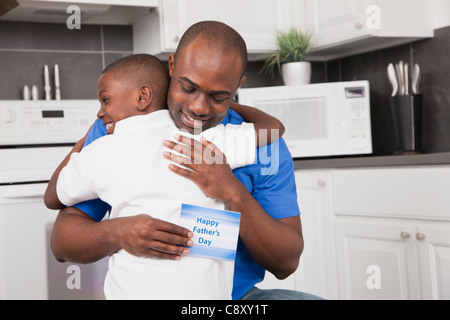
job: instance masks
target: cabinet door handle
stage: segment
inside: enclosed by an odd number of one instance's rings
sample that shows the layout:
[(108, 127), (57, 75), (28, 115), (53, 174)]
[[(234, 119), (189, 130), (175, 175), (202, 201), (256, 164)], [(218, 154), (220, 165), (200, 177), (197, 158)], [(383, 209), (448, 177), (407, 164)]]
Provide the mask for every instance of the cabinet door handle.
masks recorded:
[(355, 23), (355, 28), (358, 29), (362, 29), (363, 28), (363, 24), (359, 23), (361, 22), (356, 22), (358, 23)]
[(415, 236), (418, 241), (422, 241), (426, 238), (425, 234), (420, 233), (416, 233), (416, 236)]
[(401, 232), (400, 235), (401, 239), (405, 240), (406, 239), (410, 238), (411, 234), (410, 236), (410, 233), (405, 232)]
[(326, 181), (320, 179), (318, 180), (318, 184), (321, 188), (322, 187), (326, 186)]

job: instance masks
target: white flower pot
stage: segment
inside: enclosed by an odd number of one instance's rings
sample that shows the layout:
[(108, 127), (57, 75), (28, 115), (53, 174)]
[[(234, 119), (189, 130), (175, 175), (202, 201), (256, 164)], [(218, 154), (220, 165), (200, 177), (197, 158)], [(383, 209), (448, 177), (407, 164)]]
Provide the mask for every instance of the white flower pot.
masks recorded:
[(282, 77), (285, 85), (287, 86), (302, 85), (309, 84), (311, 79), (311, 63), (303, 61), (301, 62), (296, 62), (286, 63), (282, 65)]

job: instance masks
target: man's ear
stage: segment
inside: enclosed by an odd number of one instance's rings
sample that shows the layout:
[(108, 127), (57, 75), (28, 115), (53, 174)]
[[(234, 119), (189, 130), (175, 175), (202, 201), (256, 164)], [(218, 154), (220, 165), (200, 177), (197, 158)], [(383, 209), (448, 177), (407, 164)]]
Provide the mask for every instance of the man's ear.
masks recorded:
[(174, 54), (170, 54), (168, 60), (169, 73), (171, 77), (172, 77), (174, 65), (175, 65), (175, 56)]
[(142, 112), (147, 110), (150, 106), (153, 99), (153, 92), (151, 87), (146, 85), (139, 88), (139, 96), (138, 107), (137, 105), (138, 110)]

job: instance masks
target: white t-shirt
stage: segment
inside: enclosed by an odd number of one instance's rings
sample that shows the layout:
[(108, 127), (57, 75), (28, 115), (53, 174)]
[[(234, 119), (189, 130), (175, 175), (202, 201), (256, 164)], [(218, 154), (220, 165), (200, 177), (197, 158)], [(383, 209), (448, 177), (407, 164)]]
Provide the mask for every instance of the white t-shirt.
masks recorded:
[[(57, 185), (57, 193), (61, 202), (68, 206), (91, 199), (100, 198), (112, 206), (110, 218), (126, 217), (142, 214), (148, 214), (155, 218), (178, 224), (179, 217), (182, 203), (217, 209), (224, 209), (224, 203), (207, 197), (195, 183), (172, 172), (168, 168), (170, 161), (161, 156), (164, 149), (163, 140), (171, 140), (174, 133), (185, 134), (177, 129), (167, 110), (160, 110), (147, 115), (131, 117), (116, 123), (114, 134), (103, 137), (95, 141), (78, 153), (72, 154), (70, 161), (60, 173)], [(105, 280), (105, 297), (109, 299), (231, 299), (234, 263), (230, 262), (186, 256), (177, 261), (135, 257), (122, 249), (110, 257), (108, 273)], [(256, 135), (253, 124), (219, 126), (206, 130), (203, 135), (223, 151), (229, 163), (233, 168), (254, 163), (256, 155)]]

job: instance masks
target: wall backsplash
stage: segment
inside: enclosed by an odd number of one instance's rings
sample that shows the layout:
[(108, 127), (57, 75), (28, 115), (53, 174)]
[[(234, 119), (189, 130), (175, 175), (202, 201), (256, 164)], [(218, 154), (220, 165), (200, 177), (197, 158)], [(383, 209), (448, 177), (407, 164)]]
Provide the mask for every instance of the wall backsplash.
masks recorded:
[[(119, 58), (133, 53), (132, 34), (132, 26), (105, 26), (85, 25), (79, 30), (68, 30), (65, 24), (14, 22), (0, 21), (0, 100), (20, 99), (23, 86), (37, 85), (43, 98), (43, 66), (47, 63), (52, 71), (54, 63), (60, 67), (62, 99), (87, 99), (96, 98), (96, 86), (98, 77), (105, 66)], [(435, 30), (435, 37), (405, 45), (326, 62), (313, 62), (312, 83), (340, 81), (369, 80), (371, 85), (371, 108), (374, 155), (387, 155), (395, 152), (394, 133), (392, 129), (392, 117), (389, 108), (389, 97), (391, 90), (386, 73), (387, 64), (403, 60), (411, 65), (418, 63), (422, 70), (421, 92), (424, 96), (423, 137), (423, 147), (429, 153), (450, 152), (450, 65), (448, 55), (450, 51), (450, 27)], [(259, 71), (264, 62), (249, 62), (246, 72), (247, 80), (242, 87), (254, 87), (282, 85), (282, 78), (278, 75), (273, 79), (268, 75), (260, 75)]]
[(423, 95), (423, 150), (429, 153), (450, 152), (450, 65), (449, 61), (450, 43), (450, 26), (435, 30), (434, 38), (423, 40), (400, 46), (359, 55), (327, 62), (327, 81), (369, 80), (371, 87), (371, 108), (374, 154), (382, 155), (395, 153), (395, 145), (391, 111), (389, 105), (389, 99), (392, 89), (387, 77), (387, 67), (390, 62), (396, 63), (402, 60), (411, 66), (417, 63), (421, 66), (422, 75), (420, 91)]
[(85, 99), (96, 98), (96, 92), (97, 80), (101, 72), (106, 65), (120, 57), (131, 54), (133, 50), (132, 39), (132, 28), (128, 26), (101, 26), (83, 25), (81, 29), (70, 30), (63, 24), (12, 22), (0, 21), (0, 99), (4, 100), (13, 99), (21, 99), (21, 90), (24, 85), (37, 85), (40, 91), (40, 97), (43, 97), (44, 64), (48, 64), (52, 75), (54, 64), (58, 64), (60, 70), (62, 99)]

